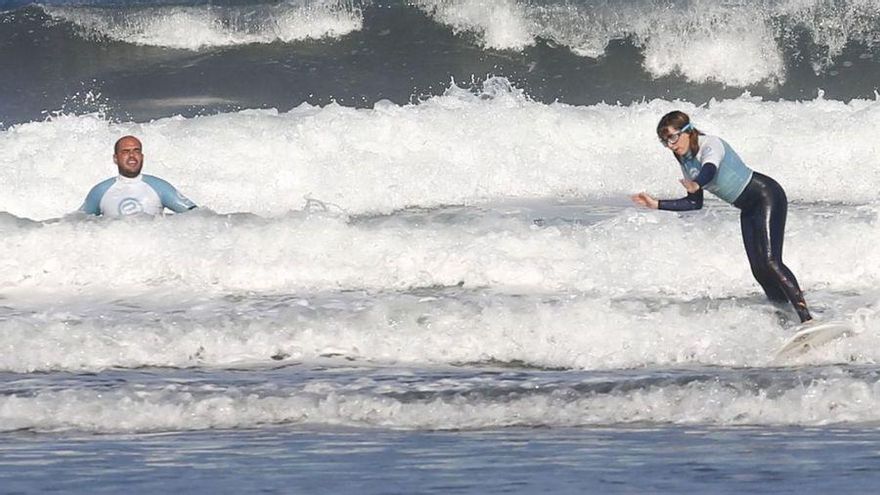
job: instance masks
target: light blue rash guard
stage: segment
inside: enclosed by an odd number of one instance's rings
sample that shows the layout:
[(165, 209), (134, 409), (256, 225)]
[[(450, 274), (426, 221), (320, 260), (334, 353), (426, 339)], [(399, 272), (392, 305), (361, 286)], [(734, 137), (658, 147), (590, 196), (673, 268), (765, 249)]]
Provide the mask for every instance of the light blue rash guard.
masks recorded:
[(703, 164), (710, 163), (717, 165), (717, 170), (713, 178), (703, 188), (726, 202), (733, 204), (747, 186), (753, 174), (753, 170), (746, 166), (729, 144), (717, 136), (701, 135), (698, 141), (699, 149), (695, 157), (689, 152), (679, 161), (683, 175), (686, 179), (695, 180), (701, 171)]
[(166, 208), (178, 213), (183, 212), (196, 208), (195, 204), (176, 190), (170, 183), (153, 176), (141, 174), (131, 179), (120, 175), (103, 181), (92, 188), (88, 194), (80, 210), (88, 214), (116, 217), (138, 214), (158, 215)]

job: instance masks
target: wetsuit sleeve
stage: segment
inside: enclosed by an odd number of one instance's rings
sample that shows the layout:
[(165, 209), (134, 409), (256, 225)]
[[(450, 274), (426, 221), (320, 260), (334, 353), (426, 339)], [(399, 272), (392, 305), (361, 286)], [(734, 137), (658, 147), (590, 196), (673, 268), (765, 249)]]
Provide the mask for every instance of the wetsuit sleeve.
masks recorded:
[(699, 184), (702, 189), (707, 184), (712, 181), (715, 176), (717, 169), (716, 165), (712, 163), (706, 163), (702, 165), (700, 172), (694, 181)]
[(171, 184), (163, 180), (153, 176), (149, 176), (145, 175), (143, 178), (145, 182), (153, 188), (159, 196), (163, 206), (177, 213), (181, 213), (196, 208), (197, 205), (177, 191)]
[(87, 214), (98, 216), (102, 214), (100, 206), (100, 202), (107, 190), (111, 187), (115, 180), (114, 178), (110, 178), (94, 186), (89, 192), (84, 202), (80, 207), (79, 210)]
[(677, 211), (688, 211), (701, 209), (703, 205), (703, 190), (701, 189), (694, 193), (688, 193), (687, 197), (673, 200), (658, 200), (658, 210)]

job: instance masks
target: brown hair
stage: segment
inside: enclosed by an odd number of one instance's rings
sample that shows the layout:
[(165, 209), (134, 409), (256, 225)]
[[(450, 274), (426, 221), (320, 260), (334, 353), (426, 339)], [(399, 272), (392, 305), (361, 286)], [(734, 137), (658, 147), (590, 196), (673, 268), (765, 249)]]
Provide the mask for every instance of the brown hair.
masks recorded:
[[(669, 126), (677, 130), (681, 130), (690, 123), (690, 117), (685, 113), (677, 110), (665, 114), (658, 123), (656, 133), (662, 139), (664, 138), (663, 134)], [(697, 136), (704, 134), (696, 128), (696, 126), (685, 132), (691, 136), (689, 149), (692, 155), (696, 155), (699, 150), (699, 145)]]

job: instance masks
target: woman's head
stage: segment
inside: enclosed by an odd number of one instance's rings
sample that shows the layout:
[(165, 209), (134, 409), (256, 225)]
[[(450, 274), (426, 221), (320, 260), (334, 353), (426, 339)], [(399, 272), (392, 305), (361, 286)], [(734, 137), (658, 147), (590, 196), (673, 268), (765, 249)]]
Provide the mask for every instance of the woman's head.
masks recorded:
[(695, 155), (699, 148), (697, 136), (701, 134), (691, 123), (688, 115), (680, 111), (672, 111), (663, 116), (657, 126), (657, 135), (663, 145), (671, 149), (676, 156), (683, 156), (689, 151)]

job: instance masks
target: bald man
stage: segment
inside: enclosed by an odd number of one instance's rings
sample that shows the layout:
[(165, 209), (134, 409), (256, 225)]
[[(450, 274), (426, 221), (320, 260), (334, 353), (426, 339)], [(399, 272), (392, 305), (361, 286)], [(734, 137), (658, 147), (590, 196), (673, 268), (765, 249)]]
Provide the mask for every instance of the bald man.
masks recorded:
[(115, 143), (113, 159), (118, 169), (119, 175), (103, 181), (92, 188), (80, 210), (88, 214), (117, 217), (138, 214), (159, 215), (165, 207), (177, 213), (184, 212), (196, 208), (195, 204), (181, 194), (168, 182), (153, 176), (141, 174), (144, 157), (140, 140), (133, 136), (124, 136)]

